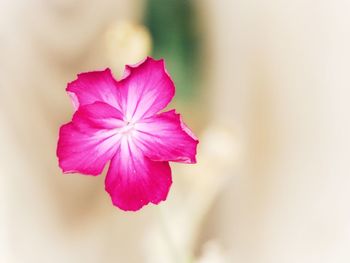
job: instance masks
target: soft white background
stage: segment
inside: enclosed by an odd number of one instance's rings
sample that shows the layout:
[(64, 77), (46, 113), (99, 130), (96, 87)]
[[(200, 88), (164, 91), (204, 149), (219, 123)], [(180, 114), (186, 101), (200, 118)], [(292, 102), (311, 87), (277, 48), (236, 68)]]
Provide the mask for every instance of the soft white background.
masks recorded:
[[(206, 125), (197, 124), (195, 118), (187, 117), (190, 126), (205, 128), (195, 130), (201, 140), (197, 166), (174, 165), (174, 184), (168, 201), (158, 206), (150, 206), (137, 213), (123, 213), (112, 206), (103, 186), (103, 176), (96, 178), (74, 175), (62, 175), (57, 166), (55, 150), (59, 125), (69, 120), (72, 109), (64, 89), (67, 82), (75, 78), (75, 73), (114, 65), (117, 72), (125, 62), (133, 63), (149, 52), (149, 40), (139, 28), (144, 2), (140, 1), (76, 1), (40, 0), (17, 1), (1, 0), (0, 5), (0, 262), (18, 263), (27, 262), (185, 262), (189, 256), (196, 262), (269, 263), (350, 263), (350, 62), (350, 2), (345, 0), (295, 0), (237, 0), (195, 1), (203, 39), (202, 66), (204, 70), (200, 92), (203, 102), (192, 107), (204, 108)], [(137, 24), (127, 28), (126, 40), (136, 44), (126, 51), (122, 49), (106, 50), (107, 30), (125, 30), (125, 26), (117, 26), (122, 22)], [(192, 114), (189, 106), (185, 114)]]

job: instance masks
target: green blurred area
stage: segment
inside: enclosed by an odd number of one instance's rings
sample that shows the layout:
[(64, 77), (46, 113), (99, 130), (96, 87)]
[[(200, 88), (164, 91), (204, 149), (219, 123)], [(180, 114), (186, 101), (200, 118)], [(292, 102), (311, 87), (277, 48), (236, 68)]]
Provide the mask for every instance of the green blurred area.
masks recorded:
[(177, 98), (183, 101), (191, 100), (195, 94), (196, 86), (198, 82), (198, 64), (199, 42), (197, 33), (195, 12), (191, 1), (181, 0), (147, 0), (144, 22), (149, 29), (153, 39), (153, 47), (152, 56), (165, 59), (167, 68), (173, 79), (177, 88)]

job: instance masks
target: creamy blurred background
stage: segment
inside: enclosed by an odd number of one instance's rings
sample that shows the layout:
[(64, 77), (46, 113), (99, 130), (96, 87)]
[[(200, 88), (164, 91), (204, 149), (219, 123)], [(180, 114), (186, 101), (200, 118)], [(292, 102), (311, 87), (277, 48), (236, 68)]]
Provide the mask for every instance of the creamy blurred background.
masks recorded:
[[(0, 0), (0, 262), (19, 263), (66, 262), (197, 263), (350, 263), (350, 2), (346, 0), (231, 0), (129, 0), (34, 0), (20, 1)], [(59, 126), (70, 120), (72, 108), (64, 87), (80, 72), (111, 67), (116, 77), (121, 75), (125, 64), (136, 63), (147, 55), (166, 59), (167, 66), (177, 85), (177, 95), (173, 104), (200, 138), (198, 165), (172, 164), (174, 183), (167, 201), (157, 206), (150, 205), (136, 213), (126, 213), (113, 207), (104, 187), (104, 175), (95, 178), (78, 175), (63, 175), (58, 167), (55, 152)]]

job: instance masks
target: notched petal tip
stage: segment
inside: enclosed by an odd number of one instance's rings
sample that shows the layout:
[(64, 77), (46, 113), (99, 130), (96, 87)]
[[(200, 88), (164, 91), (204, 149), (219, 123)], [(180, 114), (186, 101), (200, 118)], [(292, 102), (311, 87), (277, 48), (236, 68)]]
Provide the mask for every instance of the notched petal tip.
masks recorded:
[(124, 70), (124, 72), (122, 78), (121, 77), (120, 81), (128, 77), (132, 72), (134, 70), (145, 65), (152, 64), (156, 66), (158, 65), (162, 67), (168, 76), (170, 77), (166, 69), (165, 62), (163, 58), (157, 60), (149, 56), (147, 56), (147, 57), (140, 61), (134, 64), (129, 64), (125, 65)]
[[(75, 80), (80, 79), (79, 78), (87, 76), (93, 74), (107, 73), (113, 75), (111, 69), (107, 67), (107, 68), (99, 70), (93, 70), (80, 73), (77, 74), (77, 79)], [(73, 81), (71, 82), (74, 82), (76, 80)]]
[(90, 104), (96, 101), (99, 101), (107, 103), (119, 109), (118, 94), (117, 87), (118, 83), (114, 77), (110, 68), (106, 68), (106, 69), (98, 71), (93, 71), (77, 74), (77, 78), (67, 84), (66, 90), (74, 106), (75, 110), (82, 105)]
[(168, 192), (160, 198), (153, 201), (151, 200), (145, 199), (141, 199), (131, 202), (126, 203), (114, 198), (112, 192), (114, 191), (105, 187), (105, 191), (109, 193), (113, 206), (117, 207), (122, 210), (128, 212), (135, 212), (141, 210), (142, 208), (151, 204), (155, 205), (159, 205), (161, 202), (166, 201), (170, 191), (169, 191), (172, 184), (172, 180), (169, 185)]
[(103, 73), (108, 74), (114, 78), (113, 74), (110, 68), (108, 68), (108, 67), (103, 70), (94, 70), (80, 73), (76, 74), (76, 79), (67, 83), (66, 90), (74, 93), (74, 85), (76, 85), (78, 81), (82, 79), (87, 78), (94, 77), (91, 75), (105, 74)]
[(194, 151), (193, 155), (189, 158), (185, 158), (181, 161), (184, 163), (189, 164), (196, 164), (197, 162), (196, 156), (197, 154), (197, 147), (199, 143), (199, 139), (198, 138), (193, 132), (185, 123), (180, 113), (177, 113), (175, 109), (173, 109), (167, 112), (174, 114), (180, 123), (180, 126), (183, 132), (189, 136), (193, 141), (194, 145), (195, 143)]
[(196, 163), (196, 159), (198, 139), (186, 125), (182, 122), (180, 114), (177, 114), (174, 109), (169, 111), (161, 113), (153, 117), (151, 117), (140, 122), (137, 126), (138, 135), (136, 141), (140, 148), (143, 150), (144, 154), (154, 161), (169, 161), (187, 163)]
[(74, 111), (76, 111), (79, 107), (80, 106), (79, 101), (75, 93), (67, 90), (68, 95), (70, 98), (73, 105)]
[(123, 78), (119, 81), (120, 87), (120, 97), (123, 102), (124, 111), (128, 118), (137, 121), (141, 119), (150, 117), (156, 114), (167, 106), (175, 95), (175, 84), (166, 70), (164, 60), (155, 60), (151, 57), (147, 57), (142, 61), (134, 65), (126, 65)]
[[(170, 191), (168, 191), (166, 195), (162, 198), (158, 200), (153, 202), (146, 200), (140, 199), (140, 200), (137, 204), (129, 205), (131, 204), (126, 205), (117, 201), (118, 200), (113, 199), (112, 195), (110, 193), (110, 198), (113, 206), (114, 206), (126, 212), (136, 212), (140, 210), (149, 205), (158, 205), (162, 202), (166, 201), (167, 198)], [(105, 191), (109, 193), (109, 192), (107, 188), (105, 188)]]
[(105, 181), (105, 189), (110, 195), (113, 205), (125, 211), (136, 211), (151, 203), (156, 204), (166, 200), (172, 183), (171, 172), (170, 166), (168, 162), (155, 162), (146, 157), (138, 150), (132, 152), (126, 151), (129, 146), (121, 144), (120, 153), (115, 155), (110, 164)]
[(186, 134), (192, 138), (195, 144), (194, 150), (194, 154), (190, 159), (188, 163), (191, 164), (196, 164), (197, 162), (196, 156), (197, 154), (197, 148), (199, 143), (199, 139), (198, 138), (192, 131), (183, 121), (181, 116), (179, 113), (179, 118), (181, 127), (182, 129)]

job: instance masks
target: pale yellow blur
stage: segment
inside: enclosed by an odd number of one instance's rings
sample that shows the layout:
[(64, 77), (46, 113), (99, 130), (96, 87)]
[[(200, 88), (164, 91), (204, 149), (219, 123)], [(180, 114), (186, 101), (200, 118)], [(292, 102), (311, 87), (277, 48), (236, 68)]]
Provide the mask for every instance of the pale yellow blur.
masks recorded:
[(106, 32), (106, 56), (114, 72), (118, 72), (120, 74), (124, 69), (124, 65), (130, 65), (135, 64), (143, 60), (146, 56), (150, 54), (151, 50), (151, 38), (150, 33), (146, 27), (140, 24), (124, 21), (112, 23), (109, 27)]

